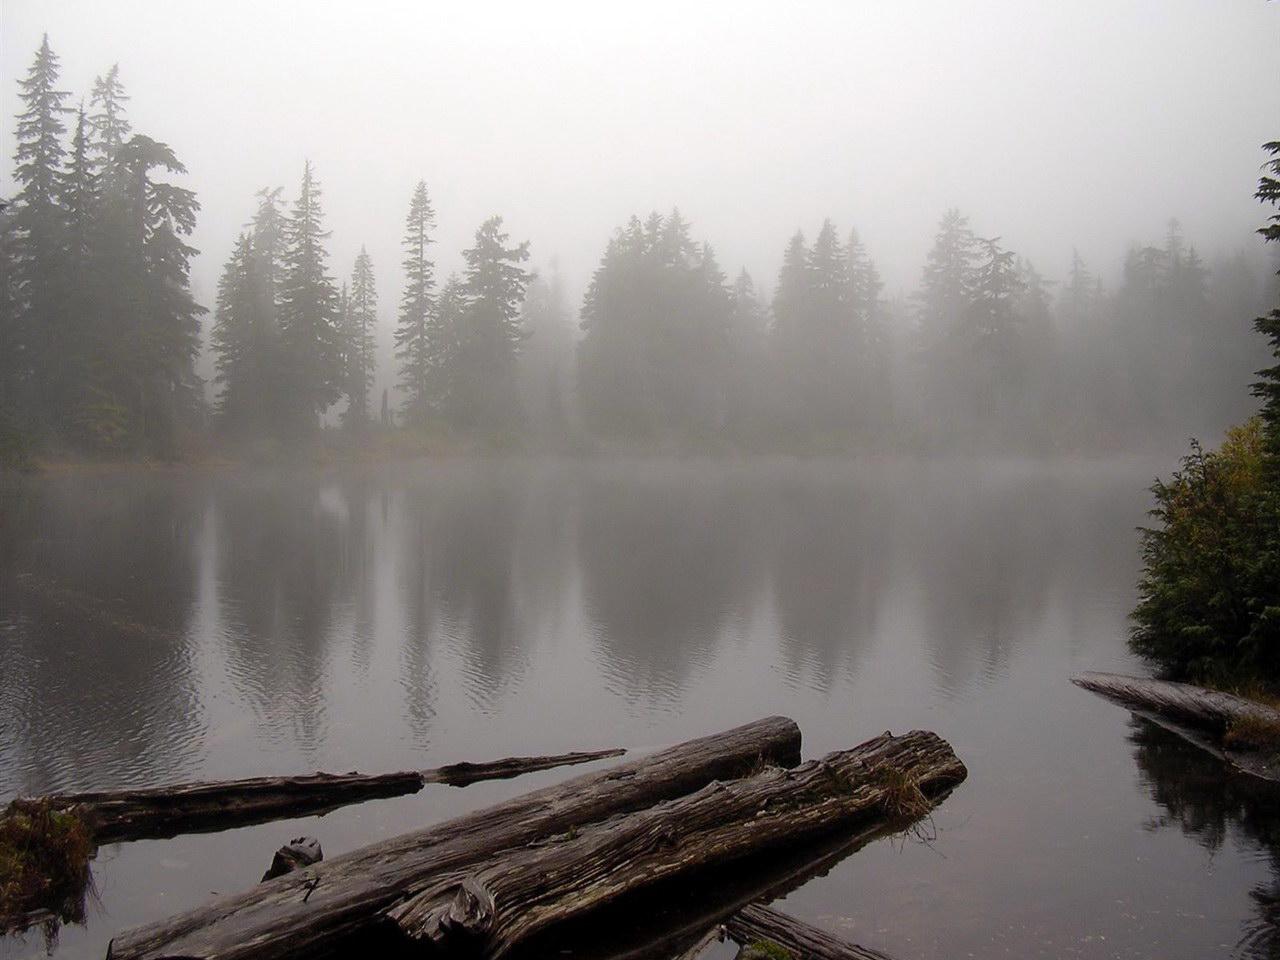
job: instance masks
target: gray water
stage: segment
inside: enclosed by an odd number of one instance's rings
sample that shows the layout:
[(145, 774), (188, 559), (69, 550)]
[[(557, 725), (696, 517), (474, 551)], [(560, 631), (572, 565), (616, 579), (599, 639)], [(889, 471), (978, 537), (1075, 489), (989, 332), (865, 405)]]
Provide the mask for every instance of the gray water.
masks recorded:
[[(786, 898), (786, 909), (901, 959), (984, 957), (1180, 958), (1280, 956), (1272, 930), (1280, 841), (1276, 796), (1067, 682), (1079, 669), (1140, 669), (1123, 650), (1149, 482), (1167, 463), (486, 462), (288, 471), (236, 468), (82, 473), (3, 481), (0, 503), (0, 795), (326, 769), (376, 771), (616, 745), (644, 750), (777, 712), (797, 719), (810, 757), (884, 732), (929, 727), (953, 742), (971, 776), (934, 814), (929, 840), (878, 840)], [(88, 925), (64, 928), (54, 950), (59, 957), (101, 957), (111, 933), (252, 884), (284, 839), (314, 833), (329, 856), (582, 771), (577, 769), (458, 789), (434, 785), (414, 796), (217, 834), (107, 846), (97, 856)], [(38, 934), (0, 942), (4, 958), (43, 954), (46, 944)]]

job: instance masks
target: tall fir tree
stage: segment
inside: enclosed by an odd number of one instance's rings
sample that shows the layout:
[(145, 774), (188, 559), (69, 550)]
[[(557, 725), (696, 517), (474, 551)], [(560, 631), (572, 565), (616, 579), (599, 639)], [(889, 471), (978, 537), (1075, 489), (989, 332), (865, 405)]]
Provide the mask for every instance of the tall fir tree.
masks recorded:
[(117, 158), (121, 148), (131, 133), (131, 125), (126, 116), (126, 105), (129, 100), (119, 76), (119, 67), (116, 63), (103, 75), (96, 78), (91, 91), (90, 103), (92, 111), (88, 118), (93, 131), (93, 148), (98, 174), (102, 177), (105, 189), (109, 191), (121, 188)]
[[(1262, 400), (1261, 416), (1269, 470), (1275, 490), (1280, 490), (1280, 306), (1255, 320), (1255, 328), (1268, 342), (1276, 363), (1258, 372), (1258, 379), (1252, 386), (1253, 393)], [(1272, 141), (1263, 146), (1269, 158), (1255, 194), (1256, 199), (1277, 208), (1259, 232), (1267, 242), (1280, 243), (1280, 141)], [(1280, 500), (1279, 491), (1274, 496)]]
[(299, 195), (284, 229), (285, 242), (278, 296), (279, 321), (281, 337), (281, 377), (287, 393), (288, 416), (297, 432), (304, 435), (317, 429), (318, 419), (342, 394), (342, 357), (337, 288), (327, 269), (328, 256), (323, 244), (329, 235), (324, 229), (320, 187), (315, 178), (312, 165), (306, 161)]
[(59, 175), (65, 156), (63, 114), (68, 112), (65, 102), (69, 94), (58, 88), (59, 60), (51, 48), (46, 34), (26, 75), (19, 83), (22, 111), (17, 117), (14, 179), (18, 189), (14, 200), (16, 229), (19, 240), (15, 270), (18, 307), (16, 322), (22, 357), (14, 364), (19, 382), (13, 391), (24, 396), (27, 415), (40, 411), (54, 416), (62, 405), (62, 363), (72, 340), (62, 300), (65, 263), (63, 255), (65, 231), (64, 214), (58, 200)]
[(529, 259), (529, 242), (509, 246), (509, 235), (502, 230), (502, 218), (494, 215), (477, 229), (472, 247), (463, 252), (466, 268), (463, 289), (467, 302), (452, 369), (449, 417), (454, 426), (495, 435), (511, 433), (520, 426), (517, 359), (524, 334), (519, 318), (529, 274), (521, 265)]
[(354, 263), (349, 296), (344, 314), (345, 326), (343, 339), (344, 345), (346, 390), (348, 406), (345, 416), (346, 423), (356, 429), (365, 427), (369, 420), (369, 394), (375, 369), (375, 335), (377, 324), (377, 294), (372, 260), (363, 245)]
[(395, 337), (395, 356), (400, 365), (400, 384), (405, 393), (404, 415), (410, 422), (421, 423), (442, 410), (446, 392), (444, 368), (448, 346), (435, 301), (434, 264), (427, 254), (436, 221), (425, 182), (420, 180), (415, 187), (406, 220), (406, 231), (402, 244), (406, 256), (402, 263), (405, 279)]
[(211, 333), (211, 345), (215, 355), (216, 383), (220, 388), (215, 409), (232, 433), (244, 429), (257, 412), (253, 390), (255, 365), (263, 359), (255, 350), (260, 337), (255, 328), (260, 318), (259, 305), (256, 301), (256, 268), (252, 236), (246, 231), (239, 236), (219, 281), (214, 321)]

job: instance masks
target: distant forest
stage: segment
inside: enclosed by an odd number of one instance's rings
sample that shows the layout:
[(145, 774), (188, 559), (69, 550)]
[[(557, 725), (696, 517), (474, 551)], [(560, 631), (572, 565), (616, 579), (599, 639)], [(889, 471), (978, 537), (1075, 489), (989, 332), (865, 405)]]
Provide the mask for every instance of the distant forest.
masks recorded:
[[(413, 187), (403, 227), (403, 287), (395, 311), (396, 391), (374, 396), (379, 309), (373, 260), (362, 250), (348, 273), (330, 266), (320, 180), (309, 162), (295, 193), (262, 189), (244, 231), (231, 243), (213, 305), (198, 305), (189, 286), (198, 197), (175, 180), (186, 172), (171, 146), (132, 129), (117, 67), (100, 76), (79, 106), (59, 85), (59, 63), (46, 37), (19, 88), (24, 109), (17, 118), (13, 195), (0, 212), (0, 458), (27, 451), (172, 458), (209, 439), (290, 447), (324, 435), (368, 439), (393, 433), (431, 442), (556, 451), (627, 449), (809, 453), (873, 451), (1108, 452), (1197, 435), (1210, 438), (1251, 411), (1243, 388), (1268, 356), (1250, 323), (1276, 296), (1274, 276), (1260, 254), (1241, 252), (1208, 265), (1172, 220), (1163, 240), (1129, 249), (1114, 290), (1073, 253), (1060, 282), (1051, 282), (997, 237), (981, 237), (958, 210), (944, 213), (914, 296), (890, 301), (858, 233), (826, 221), (786, 242), (772, 295), (765, 297), (745, 270), (731, 280), (679, 212), (632, 217), (609, 238), (575, 319), (559, 278), (531, 272), (529, 243), (512, 241), (496, 215), (478, 226), (461, 274), (438, 277), (433, 252), (435, 215), (426, 183)], [(195, 372), (203, 348), (212, 351), (216, 376), (208, 385)]]

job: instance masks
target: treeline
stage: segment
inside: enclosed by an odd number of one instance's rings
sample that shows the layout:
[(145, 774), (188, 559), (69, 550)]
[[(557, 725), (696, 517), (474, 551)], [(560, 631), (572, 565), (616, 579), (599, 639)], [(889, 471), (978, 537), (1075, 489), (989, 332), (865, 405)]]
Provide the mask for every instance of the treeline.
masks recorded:
[(1119, 449), (1190, 434), (1211, 435), (1246, 415), (1240, 392), (1266, 353), (1246, 325), (1270, 297), (1268, 272), (1243, 253), (1208, 267), (1173, 222), (1161, 243), (1131, 248), (1112, 291), (1075, 255), (1061, 284), (1051, 283), (999, 239), (980, 236), (957, 210), (943, 215), (914, 295), (890, 299), (859, 235), (824, 221), (810, 240), (799, 231), (785, 246), (771, 296), (765, 297), (744, 270), (731, 280), (679, 211), (632, 218), (609, 238), (574, 325), (560, 279), (528, 271), (528, 243), (512, 243), (497, 216), (480, 225), (459, 274), (437, 277), (434, 210), (424, 182), (410, 196), (402, 241), (403, 280), (394, 333), (395, 392), (373, 397), (380, 315), (374, 265), (364, 248), (340, 281), (330, 266), (320, 184), (309, 162), (292, 203), (278, 187), (263, 190), (222, 271), (208, 337), (217, 373), (208, 395), (194, 372), (203, 313), (188, 284), (196, 196), (161, 176), (183, 172), (169, 147), (131, 130), (116, 68), (95, 82), (87, 106), (71, 109), (46, 39), (21, 86), (13, 202), (4, 210), (0, 383), (0, 438), (27, 435), (47, 445), (163, 456), (176, 454), (184, 430), (207, 430), (231, 439), (303, 440), (338, 421), (356, 436), (377, 425), (541, 448), (583, 449), (599, 443), (674, 449), (768, 451)]
[(94, 82), (87, 102), (69, 106), (70, 94), (58, 88), (59, 65), (46, 37), (20, 86), (22, 106), (15, 134), (15, 196), (0, 214), (0, 444), (12, 448), (23, 437), (52, 437), (87, 448), (128, 450), (150, 455), (173, 455), (181, 428), (193, 421), (202, 402), (193, 366), (199, 349), (202, 308), (192, 298), (189, 286), (190, 259), (197, 252), (187, 244), (199, 206), (194, 193), (169, 179), (186, 171), (168, 145), (132, 130), (126, 114), (127, 100), (114, 66)]

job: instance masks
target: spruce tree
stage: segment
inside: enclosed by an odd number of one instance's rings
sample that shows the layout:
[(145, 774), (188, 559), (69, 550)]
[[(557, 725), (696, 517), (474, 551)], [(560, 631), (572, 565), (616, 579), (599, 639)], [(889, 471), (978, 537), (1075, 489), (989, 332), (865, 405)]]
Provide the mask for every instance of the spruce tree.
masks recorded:
[(104, 75), (96, 78), (92, 88), (90, 102), (92, 113), (87, 117), (94, 133), (93, 144), (98, 173), (103, 177), (105, 189), (110, 190), (120, 189), (117, 155), (131, 133), (131, 125), (126, 116), (126, 105), (129, 99), (119, 78), (119, 69), (116, 63)]
[(124, 185), (124, 199), (134, 224), (126, 249), (136, 256), (129, 265), (134, 275), (126, 279), (126, 293), (138, 314), (125, 327), (130, 350), (122, 366), (131, 382), (124, 398), (131, 409), (135, 439), (146, 452), (166, 456), (175, 455), (178, 427), (193, 416), (198, 399), (194, 362), (199, 345), (199, 317), (206, 312), (192, 297), (189, 284), (190, 260), (198, 252), (185, 241), (194, 229), (199, 204), (193, 191), (154, 177), (155, 169), (181, 175), (187, 172), (168, 145), (136, 133), (118, 150), (118, 162)]
[[(1262, 400), (1261, 418), (1264, 432), (1264, 440), (1270, 472), (1277, 491), (1280, 491), (1280, 306), (1255, 320), (1255, 328), (1269, 343), (1277, 363), (1258, 372), (1259, 379), (1252, 386), (1253, 393)], [(1266, 164), (1255, 195), (1256, 199), (1277, 208), (1259, 232), (1267, 242), (1280, 242), (1280, 141), (1271, 141), (1263, 147), (1270, 158)], [(1280, 501), (1280, 492), (1275, 492), (1275, 497)]]
[(530, 274), (521, 266), (529, 257), (528, 241), (510, 247), (508, 234), (502, 230), (502, 218), (494, 215), (477, 229), (473, 246), (463, 253), (466, 266), (463, 289), (467, 302), (451, 378), (450, 419), (454, 425), (495, 435), (507, 434), (518, 426), (520, 418), (516, 361), (524, 334), (518, 318)]
[(255, 276), (256, 266), (251, 235), (245, 231), (239, 236), (219, 281), (211, 343), (216, 359), (216, 382), (221, 388), (216, 403), (216, 411), (233, 432), (242, 429), (255, 412), (253, 398), (253, 366), (259, 358), (255, 356), (255, 324), (258, 319), (259, 306), (255, 299)]
[(349, 405), (344, 418), (349, 425), (359, 428), (367, 424), (369, 418), (368, 401), (375, 365), (375, 343), (377, 296), (372, 260), (363, 245), (354, 263), (349, 300), (346, 304), (344, 342), (346, 365), (346, 389)]
[(65, 223), (58, 196), (59, 176), (65, 154), (63, 143), (66, 91), (58, 89), (59, 62), (45, 35), (25, 78), (19, 81), (22, 112), (17, 116), (14, 181), (19, 189), (14, 199), (16, 229), (19, 239), (15, 273), (19, 304), (15, 320), (23, 348), (16, 373), (20, 383), (32, 388), (17, 387), (25, 395), (29, 413), (38, 409), (53, 412), (61, 406), (62, 365), (71, 341), (62, 298), (63, 287)]
[(403, 243), (405, 283), (395, 337), (395, 356), (400, 365), (400, 385), (405, 390), (404, 413), (409, 422), (422, 423), (432, 414), (440, 411), (445, 399), (444, 368), (447, 346), (436, 307), (434, 291), (434, 265), (427, 255), (435, 220), (425, 182), (419, 181), (411, 198)]
[(284, 229), (285, 242), (278, 296), (278, 312), (281, 337), (281, 377), (287, 393), (288, 416), (296, 431), (304, 434), (315, 430), (320, 416), (342, 393), (342, 358), (338, 308), (338, 292), (327, 270), (327, 254), (323, 243), (329, 235), (324, 229), (320, 187), (315, 178), (311, 164), (306, 161), (299, 195)]

